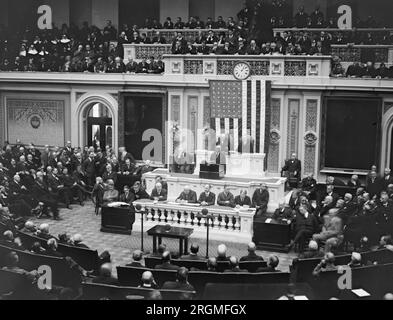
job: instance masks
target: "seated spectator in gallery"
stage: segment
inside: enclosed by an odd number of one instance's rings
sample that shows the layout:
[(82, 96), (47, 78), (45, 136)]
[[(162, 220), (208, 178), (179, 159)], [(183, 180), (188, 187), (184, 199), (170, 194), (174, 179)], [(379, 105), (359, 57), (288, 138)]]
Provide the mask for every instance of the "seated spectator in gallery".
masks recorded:
[(216, 258), (217, 262), (224, 262), (229, 260), (229, 257), (227, 257), (227, 248), (225, 244), (220, 244), (217, 249), (217, 256)]
[(248, 254), (247, 255), (240, 258), (240, 262), (249, 261), (264, 261), (263, 257), (256, 254), (256, 246), (254, 242), (249, 242), (247, 250), (248, 250)]
[(390, 68), (387, 68), (385, 63), (381, 63), (378, 69), (377, 70), (377, 78), (383, 79), (392, 77), (391, 76), (391, 73), (389, 69)]
[(202, 206), (210, 206), (215, 205), (216, 196), (213, 192), (209, 191), (211, 190), (211, 186), (208, 184), (207, 183), (204, 187), (204, 191), (200, 194), (198, 201)]
[(260, 49), (259, 49), (255, 40), (251, 40), (249, 45), (246, 51), (246, 54), (249, 55), (260, 55)]
[(318, 258), (322, 258), (324, 255), (324, 253), (320, 250), (317, 242), (313, 240), (310, 240), (308, 247), (304, 252), (299, 254), (299, 258), (301, 259)]
[(131, 204), (133, 202), (134, 198), (134, 197), (128, 185), (125, 185), (123, 188), (123, 193), (120, 195), (119, 200), (121, 202)]
[(119, 193), (115, 188), (114, 181), (110, 179), (106, 182), (107, 188), (105, 191), (103, 195), (103, 201), (104, 205), (110, 203), (117, 201), (118, 201), (119, 197)]
[(56, 237), (52, 236), (49, 231), (49, 224), (45, 223), (44, 223), (40, 225), (37, 231), (34, 235), (40, 238), (46, 240), (50, 240), (48, 239), (55, 238), (56, 240)]
[(356, 268), (362, 267), (362, 257), (360, 253), (356, 252), (352, 252), (351, 256), (351, 260), (348, 264), (348, 265), (351, 269)]
[(237, 206), (241, 207), (246, 206), (251, 207), (252, 205), (250, 197), (247, 194), (247, 190), (245, 189), (241, 189), (240, 192), (240, 194), (236, 196), (234, 200), (236, 208)]
[(268, 190), (267, 185), (263, 183), (255, 190), (253, 195), (252, 198), (252, 206), (257, 209), (256, 210), (256, 215), (254, 216), (258, 217), (262, 216), (266, 213), (269, 200), (269, 194)]
[(220, 206), (230, 207), (233, 208), (235, 207), (235, 203), (233, 194), (229, 191), (229, 187), (228, 185), (224, 185), (224, 191), (220, 193), (219, 194), (217, 198), (217, 204)]
[(21, 243), (19, 239), (15, 239), (14, 236), (13, 232), (9, 230), (8, 230), (3, 233), (2, 238), (0, 238), (0, 244), (10, 248), (23, 250)]
[(182, 267), (178, 269), (176, 277), (176, 281), (168, 281), (163, 284), (162, 289), (173, 290), (190, 291), (194, 292), (195, 288), (188, 282), (188, 269), (184, 267)]
[[(324, 216), (324, 223), (321, 232), (313, 235), (312, 238), (319, 243), (325, 243), (325, 252), (331, 252), (333, 248), (337, 248), (341, 244), (343, 240), (343, 224), (342, 219), (335, 214), (330, 213)], [(330, 211), (335, 210), (331, 209)]]
[(118, 285), (118, 281), (112, 274), (112, 268), (111, 264), (107, 263), (105, 263), (100, 267), (99, 276), (95, 277), (92, 281), (94, 283), (99, 284), (114, 285), (114, 286)]
[(358, 77), (362, 77), (364, 75), (364, 71), (362, 67), (359, 62), (355, 62), (347, 68), (346, 76), (349, 77), (354, 78)]
[(163, 189), (167, 190), (168, 192), (168, 186), (167, 182), (163, 180), (162, 176), (156, 176), (155, 179), (155, 183), (161, 183)]
[(156, 201), (166, 201), (167, 199), (167, 190), (163, 189), (162, 184), (158, 182), (158, 183), (155, 184), (155, 188), (153, 189), (151, 194), (150, 199)]
[(302, 251), (305, 243), (309, 239), (318, 231), (319, 227), (318, 222), (315, 216), (307, 211), (307, 208), (303, 206), (299, 206), (298, 213), (294, 220), (293, 228), (295, 236), (291, 243), (287, 247), (290, 251), (296, 243), (300, 245), (300, 251)]
[(224, 270), (225, 273), (232, 272), (242, 272), (247, 273), (248, 271), (244, 269), (240, 269), (239, 265), (239, 261), (238, 260), (235, 256), (231, 256), (229, 259), (229, 269)]
[(330, 271), (334, 271), (337, 270), (337, 266), (335, 264), (335, 256), (333, 253), (329, 252), (327, 253), (326, 253), (321, 261), (314, 269), (312, 274), (315, 276), (317, 276), (322, 272)]
[(144, 271), (141, 278), (141, 285), (137, 286), (140, 288), (154, 289), (158, 289), (159, 288), (153, 276), (152, 272), (148, 271)]
[(314, 179), (314, 175), (311, 173), (304, 177), (303, 180), (301, 182), (301, 186), (302, 192), (312, 197), (313, 194), (315, 198), (315, 188), (317, 184), (317, 181)]
[(138, 250), (135, 250), (132, 255), (133, 262), (130, 263), (125, 266), (139, 267), (141, 268), (146, 267), (142, 264), (141, 260), (142, 262), (143, 255), (142, 251)]
[(190, 186), (185, 186), (183, 191), (176, 200), (176, 202), (181, 203), (197, 203), (197, 195), (195, 191), (191, 190)]
[(280, 203), (279, 206), (280, 207), (276, 209), (272, 217), (273, 219), (277, 221), (286, 223), (290, 224), (291, 222), (294, 218), (293, 210), (290, 207), (288, 203), (288, 205), (284, 203)]
[(199, 245), (194, 243), (194, 244), (191, 245), (190, 250), (190, 254), (188, 255), (183, 255), (179, 258), (182, 260), (205, 260), (205, 258), (199, 255), (198, 256), (199, 249)]
[(140, 181), (136, 181), (133, 186), (132, 194), (134, 195), (134, 201), (142, 199), (149, 199), (150, 197), (146, 191), (142, 188), (141, 183)]
[(103, 173), (102, 178), (105, 184), (108, 180), (112, 180), (116, 185), (117, 179), (117, 173), (113, 171), (113, 168), (111, 164), (107, 164), (105, 168), (105, 172)]
[(361, 185), (361, 183), (359, 179), (358, 175), (352, 175), (350, 179), (347, 183), (347, 186), (353, 188), (359, 188)]
[(217, 263), (217, 259), (214, 257), (210, 257), (207, 261), (207, 271), (212, 272), (217, 272), (217, 267), (218, 267)]
[(75, 235), (71, 237), (71, 242), (73, 245), (73, 246), (86, 249), (90, 249), (89, 248), (86, 244), (83, 243), (83, 238), (81, 234), (75, 234)]
[(27, 220), (29, 221), (26, 221), (24, 226), (20, 231), (27, 234), (33, 234), (37, 231), (37, 227), (35, 225), (33, 221)]
[(162, 255), (162, 257), (161, 264), (155, 266), (155, 269), (168, 270), (178, 270), (179, 268), (178, 266), (171, 264), (171, 255), (169, 251), (165, 251)]
[(273, 255), (269, 256), (267, 266), (268, 267), (262, 267), (258, 268), (256, 272), (258, 273), (271, 272), (280, 272), (280, 270), (277, 270), (277, 268), (279, 264), (279, 259), (277, 256)]

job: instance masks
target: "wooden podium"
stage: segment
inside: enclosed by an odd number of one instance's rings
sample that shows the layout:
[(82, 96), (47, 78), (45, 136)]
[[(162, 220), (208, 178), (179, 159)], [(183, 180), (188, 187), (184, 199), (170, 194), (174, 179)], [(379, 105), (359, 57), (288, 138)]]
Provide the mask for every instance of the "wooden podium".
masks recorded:
[(224, 178), (225, 174), (225, 165), (217, 164), (200, 164), (200, 167), (199, 178), (204, 179), (209, 179), (216, 180)]

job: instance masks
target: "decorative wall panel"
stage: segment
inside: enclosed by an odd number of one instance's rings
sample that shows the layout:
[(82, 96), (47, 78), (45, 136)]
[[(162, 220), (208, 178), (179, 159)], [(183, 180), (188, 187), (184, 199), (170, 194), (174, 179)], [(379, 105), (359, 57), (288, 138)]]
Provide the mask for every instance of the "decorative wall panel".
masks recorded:
[(65, 105), (64, 101), (58, 100), (7, 99), (7, 123), (8, 139), (11, 141), (16, 141), (16, 139), (20, 139), (24, 143), (33, 143), (39, 146), (50, 145), (63, 145), (65, 140), (64, 133), (64, 109)]
[(299, 130), (299, 117), (300, 101), (298, 100), (293, 99), (289, 99), (288, 104), (288, 123), (287, 130), (288, 128), (287, 137), (287, 158), (288, 156), (289, 158), (292, 153), (298, 153)]
[(305, 132), (304, 139), (305, 143), (304, 166), (303, 173), (306, 174), (314, 173), (316, 166), (316, 145), (318, 140), (316, 131), (317, 131), (318, 104), (318, 100), (307, 100), (306, 105), (306, 115)]
[(267, 159), (267, 171), (271, 173), (271, 172), (278, 173), (280, 168), (279, 159), (280, 142), (281, 138), (280, 126), (281, 104), (280, 106), (281, 99), (271, 99), (271, 111), (270, 128), (271, 128), (270, 132), (269, 149)]

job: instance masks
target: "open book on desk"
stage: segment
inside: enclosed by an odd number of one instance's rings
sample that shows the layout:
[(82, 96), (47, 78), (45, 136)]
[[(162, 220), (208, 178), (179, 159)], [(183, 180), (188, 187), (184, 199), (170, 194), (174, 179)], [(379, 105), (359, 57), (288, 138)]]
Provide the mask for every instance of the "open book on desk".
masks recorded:
[(108, 202), (107, 207), (112, 207), (116, 208), (121, 207), (130, 207), (130, 204), (123, 202), (112, 202), (110, 203), (109, 204)]
[(185, 203), (181, 202), (167, 202), (168, 204), (175, 205), (179, 205), (191, 207), (199, 207), (202, 206), (198, 203), (189, 203), (183, 202)]

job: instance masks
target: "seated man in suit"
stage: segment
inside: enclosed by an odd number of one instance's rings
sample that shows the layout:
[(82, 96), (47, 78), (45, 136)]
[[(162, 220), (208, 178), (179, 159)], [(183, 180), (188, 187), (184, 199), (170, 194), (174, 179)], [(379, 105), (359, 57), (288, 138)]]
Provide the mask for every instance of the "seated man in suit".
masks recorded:
[(233, 194), (229, 191), (229, 187), (228, 185), (224, 185), (224, 191), (219, 194), (217, 200), (217, 204), (220, 206), (232, 207), (233, 208), (235, 207), (235, 203)]
[(113, 180), (109, 179), (107, 182), (107, 189), (104, 193), (103, 196), (103, 200), (104, 204), (107, 204), (113, 202), (118, 201), (119, 197), (119, 192), (115, 189), (114, 182)]
[(250, 242), (248, 245), (248, 255), (244, 256), (240, 258), (240, 262), (247, 261), (264, 261), (263, 257), (256, 254), (256, 246), (254, 242)]
[(180, 257), (180, 259), (185, 260), (205, 260), (202, 256), (198, 255), (199, 249), (199, 245), (197, 244), (192, 244), (190, 248), (190, 254), (188, 255), (184, 255)]
[(181, 203), (197, 203), (197, 195), (195, 191), (191, 190), (190, 186), (185, 186), (183, 191), (176, 200), (176, 202)]
[(315, 190), (317, 183), (318, 182), (314, 179), (314, 175), (312, 173), (304, 177), (304, 178), (301, 182), (301, 186), (302, 192), (306, 194), (309, 198), (314, 199), (316, 198)]
[(112, 274), (112, 267), (109, 263), (105, 263), (100, 267), (100, 271), (99, 276), (93, 279), (92, 282), (98, 284), (114, 285), (118, 285), (118, 281)]
[(82, 235), (78, 233), (71, 237), (71, 243), (76, 247), (87, 249), (89, 249), (89, 247), (83, 243), (83, 240)]
[(124, 176), (129, 176), (134, 174), (135, 172), (136, 174), (136, 168), (135, 164), (132, 163), (130, 158), (125, 158), (124, 163), (122, 164), (120, 168), (121, 170), (121, 174)]
[(267, 267), (264, 267), (258, 268), (256, 272), (258, 273), (269, 272), (279, 272), (281, 271), (276, 269), (279, 264), (279, 259), (277, 256), (273, 255), (270, 255), (268, 259)]
[(246, 189), (242, 189), (241, 191), (240, 189), (240, 193), (239, 195), (235, 197), (235, 206), (237, 207), (241, 207), (246, 206), (251, 207), (252, 205), (251, 200), (249, 196), (247, 196), (247, 191)]
[(171, 264), (171, 255), (169, 251), (165, 251), (162, 255), (162, 263), (158, 265), (155, 266), (155, 269), (168, 270), (178, 270), (179, 268), (178, 266)]
[(235, 256), (231, 256), (229, 259), (230, 269), (228, 269), (224, 270), (225, 273), (230, 272), (248, 272), (248, 271), (244, 269), (240, 269), (239, 265), (239, 261), (238, 260)]
[(211, 190), (211, 186), (208, 184), (207, 183), (204, 187), (204, 192), (201, 193), (198, 202), (203, 206), (211, 206), (215, 204), (215, 200), (216, 196), (213, 192), (209, 191)]
[(274, 220), (282, 222), (287, 222), (289, 225), (294, 217), (293, 211), (288, 205), (284, 203), (280, 203), (278, 209), (276, 209), (272, 217)]
[(120, 195), (119, 200), (121, 202), (131, 204), (134, 198), (132, 193), (131, 193), (130, 189), (128, 185), (125, 185), (123, 188), (123, 193)]
[(14, 236), (13, 232), (9, 230), (8, 230), (4, 232), (2, 237), (0, 240), (0, 244), (6, 246), (10, 248), (16, 249), (23, 250), (20, 240), (19, 238), (15, 239)]
[(105, 168), (106, 168), (105, 171), (102, 176), (104, 183), (106, 183), (110, 180), (112, 180), (116, 185), (117, 179), (117, 173), (113, 171), (113, 168), (111, 164), (107, 164)]
[(167, 199), (167, 190), (163, 188), (161, 183), (157, 182), (155, 185), (155, 187), (152, 191), (150, 198), (151, 200), (160, 201), (166, 201)]
[(143, 255), (142, 251), (138, 250), (135, 250), (132, 255), (133, 262), (130, 263), (125, 266), (139, 267), (141, 268), (145, 267), (141, 262)]
[(252, 198), (252, 206), (256, 208), (256, 217), (260, 217), (266, 213), (269, 200), (269, 193), (266, 184), (261, 184), (259, 188), (255, 190), (255, 191)]
[(142, 188), (141, 183), (140, 181), (136, 181), (134, 184), (132, 192), (134, 196), (134, 200), (132, 201), (143, 199), (149, 199), (150, 197), (146, 191)]
[(166, 281), (162, 287), (162, 289), (176, 290), (187, 291), (195, 291), (195, 289), (188, 281), (188, 269), (184, 267), (180, 267), (177, 272), (176, 280), (175, 282), (171, 281)]
[(212, 272), (217, 272), (217, 259), (214, 257), (210, 257), (207, 261), (207, 271)]

